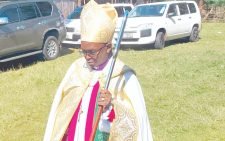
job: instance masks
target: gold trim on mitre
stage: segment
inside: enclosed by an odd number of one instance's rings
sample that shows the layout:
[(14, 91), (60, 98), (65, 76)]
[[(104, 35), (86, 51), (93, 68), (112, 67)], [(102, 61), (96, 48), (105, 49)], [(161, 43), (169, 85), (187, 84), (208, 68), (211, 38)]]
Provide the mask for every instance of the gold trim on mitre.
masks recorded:
[(94, 0), (90, 0), (84, 7), (81, 14), (81, 41), (95, 42), (98, 43), (111, 43), (114, 33), (118, 16), (116, 11), (114, 7), (110, 4), (97, 4)]

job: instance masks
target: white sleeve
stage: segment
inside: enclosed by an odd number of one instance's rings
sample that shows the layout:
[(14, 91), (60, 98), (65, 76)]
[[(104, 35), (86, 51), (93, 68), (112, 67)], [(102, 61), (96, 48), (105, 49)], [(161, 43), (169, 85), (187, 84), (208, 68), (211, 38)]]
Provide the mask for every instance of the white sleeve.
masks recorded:
[(125, 84), (124, 91), (130, 99), (136, 113), (137, 118), (138, 120), (139, 126), (138, 141), (153, 141), (151, 130), (147, 113), (144, 99), (142, 91), (139, 83), (136, 76), (131, 72), (127, 72), (125, 75)]
[(99, 123), (99, 130), (103, 132), (109, 133), (110, 131), (111, 126), (111, 122), (109, 120), (109, 115), (113, 108), (111, 105), (107, 110), (102, 113)]
[(62, 93), (64, 85), (65, 85), (73, 71), (75, 70), (75, 67), (73, 63), (68, 70), (66, 74), (60, 84), (54, 97), (53, 104), (52, 104), (50, 113), (48, 119), (47, 125), (45, 131), (45, 133), (43, 141), (50, 141), (53, 129), (56, 116), (56, 111), (58, 107), (62, 97)]

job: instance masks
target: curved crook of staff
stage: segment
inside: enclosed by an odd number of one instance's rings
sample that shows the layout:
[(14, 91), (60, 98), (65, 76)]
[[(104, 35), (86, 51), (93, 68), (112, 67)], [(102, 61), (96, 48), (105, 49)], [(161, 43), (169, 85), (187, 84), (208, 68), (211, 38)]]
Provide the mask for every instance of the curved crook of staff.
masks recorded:
[[(107, 90), (109, 86), (111, 75), (112, 77), (112, 74), (116, 60), (116, 59), (118, 55), (119, 50), (121, 41), (122, 39), (123, 34), (126, 24), (127, 19), (128, 17), (128, 13), (130, 12), (126, 11), (125, 10), (124, 16), (121, 27), (120, 26), (120, 31), (118, 35), (118, 37), (116, 43), (115, 50), (113, 52), (113, 59), (111, 63), (109, 73), (108, 73), (105, 85), (105, 89)], [(96, 132), (99, 122), (103, 109), (103, 107), (101, 106), (99, 106), (97, 113), (96, 119), (91, 133), (90, 140), (88, 141), (94, 141), (95, 136)]]

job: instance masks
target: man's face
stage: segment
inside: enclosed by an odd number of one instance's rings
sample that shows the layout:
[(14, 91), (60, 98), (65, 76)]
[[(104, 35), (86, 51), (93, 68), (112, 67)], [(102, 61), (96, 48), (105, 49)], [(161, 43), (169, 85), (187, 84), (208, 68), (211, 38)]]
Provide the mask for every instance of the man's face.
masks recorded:
[(96, 67), (100, 65), (105, 62), (108, 58), (110, 53), (111, 53), (111, 46), (110, 44), (102, 43), (98, 43), (82, 41), (81, 44), (81, 52), (84, 56), (87, 62), (90, 66), (91, 68)]

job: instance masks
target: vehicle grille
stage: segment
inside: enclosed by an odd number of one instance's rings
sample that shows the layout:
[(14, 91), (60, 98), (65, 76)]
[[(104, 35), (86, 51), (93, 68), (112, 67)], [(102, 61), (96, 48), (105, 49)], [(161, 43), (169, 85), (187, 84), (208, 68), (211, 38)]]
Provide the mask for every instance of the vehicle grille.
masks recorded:
[(65, 39), (68, 41), (78, 41), (80, 39), (80, 35), (73, 35), (73, 38), (71, 39)]
[[(131, 38), (129, 39), (123, 39), (120, 41), (129, 42), (130, 41), (131, 42), (140, 40), (137, 38)], [(117, 41), (117, 38), (114, 39)]]
[(74, 28), (72, 28), (66, 27), (67, 32), (74, 32)]
[(134, 38), (132, 39), (123, 39), (121, 40), (127, 42), (132, 41), (138, 41), (138, 38)]

